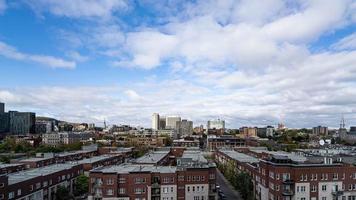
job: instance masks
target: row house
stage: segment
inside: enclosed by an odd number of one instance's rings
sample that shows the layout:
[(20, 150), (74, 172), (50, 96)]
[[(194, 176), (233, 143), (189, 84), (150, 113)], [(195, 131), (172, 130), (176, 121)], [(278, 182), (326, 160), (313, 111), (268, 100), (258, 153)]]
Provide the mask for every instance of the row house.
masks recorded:
[(208, 165), (197, 167), (190, 167), (190, 168), (174, 166), (137, 165), (131, 164), (123, 164), (121, 165), (95, 169), (90, 172), (90, 194), (88, 198), (90, 200), (99, 199), (132, 200), (209, 200), (216, 199), (215, 178), (216, 174), (215, 167), (209, 167)]
[(44, 200), (53, 199), (55, 195), (57, 188), (60, 186), (66, 187), (70, 191), (74, 190), (73, 189), (75, 179), (82, 173), (82, 164), (73, 164), (67, 163), (65, 164), (57, 164), (49, 166), (33, 169), (8, 174), (0, 176), (0, 199), (7, 200), (15, 199), (24, 200), (36, 199), (37, 200)]
[(356, 200), (356, 167), (351, 164), (340, 162), (334, 162), (332, 158), (326, 158), (321, 162), (312, 162), (313, 159), (303, 158), (294, 154), (289, 154), (285, 152), (274, 152), (267, 156), (265, 151), (255, 151), (260, 158), (249, 155), (246, 153), (241, 153), (230, 150), (218, 150), (215, 155), (215, 160), (219, 163), (223, 164), (232, 161), (237, 170), (245, 171), (251, 175), (254, 188), (254, 195), (257, 200)]

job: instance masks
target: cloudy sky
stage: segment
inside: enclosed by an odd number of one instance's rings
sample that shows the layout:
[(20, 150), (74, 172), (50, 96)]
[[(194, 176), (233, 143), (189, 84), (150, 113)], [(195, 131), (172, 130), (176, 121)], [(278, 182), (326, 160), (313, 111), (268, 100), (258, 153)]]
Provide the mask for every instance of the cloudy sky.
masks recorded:
[(165, 0), (60, 0), (0, 0), (0, 101), (5, 102), (8, 110), (32, 111), (38, 114), (75, 122), (95, 122), (99, 125), (105, 119), (110, 123), (150, 126), (151, 113), (156, 112), (167, 115), (177, 115), (205, 124), (208, 119), (221, 118), (226, 120), (228, 127), (275, 125), (282, 121), (289, 127), (310, 127), (318, 125), (337, 127), (343, 114), (348, 125), (356, 124), (356, 0), (195, 0), (187, 1)]

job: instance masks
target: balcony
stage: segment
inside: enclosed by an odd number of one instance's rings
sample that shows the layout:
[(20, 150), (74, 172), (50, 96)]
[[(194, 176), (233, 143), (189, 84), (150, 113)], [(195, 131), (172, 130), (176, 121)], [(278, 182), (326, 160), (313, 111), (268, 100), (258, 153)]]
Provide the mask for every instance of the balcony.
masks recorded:
[(283, 179), (283, 184), (287, 185), (291, 185), (294, 184), (294, 180), (289, 179), (285, 179), (284, 181)]
[(332, 195), (335, 196), (340, 196), (344, 194), (344, 191), (336, 190), (338, 191), (332, 191)]
[(294, 194), (295, 193), (291, 190), (284, 190), (282, 193), (283, 196), (293, 196)]

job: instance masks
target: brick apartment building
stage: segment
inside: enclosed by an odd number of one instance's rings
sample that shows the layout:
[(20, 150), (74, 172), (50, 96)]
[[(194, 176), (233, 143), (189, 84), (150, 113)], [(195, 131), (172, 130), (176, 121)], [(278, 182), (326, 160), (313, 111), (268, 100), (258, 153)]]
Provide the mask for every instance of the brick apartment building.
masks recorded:
[[(177, 166), (162, 166), (155, 164), (125, 164), (114, 166), (99, 168), (90, 171), (90, 195), (88, 199), (92, 200), (96, 199), (135, 200), (197, 200), (205, 200), (216, 199), (216, 167), (214, 163), (210, 163), (202, 156), (200, 151), (185, 151), (181, 156), (180, 158), (177, 158)], [(150, 158), (147, 154), (144, 158)]]
[(8, 200), (15, 199), (23, 200), (32, 199), (41, 199), (45, 200), (49, 199), (53, 199), (56, 191), (59, 186), (67, 187), (69, 191), (73, 191), (73, 184), (76, 177), (82, 173), (82, 165), (78, 164), (70, 164), (57, 164), (49, 166), (13, 173), (2, 175), (0, 177), (0, 199)]
[[(231, 160), (237, 171), (244, 171), (250, 174), (253, 180), (255, 198), (258, 200), (343, 200), (356, 200), (356, 167), (351, 164), (340, 162), (336, 162), (331, 158), (326, 158), (321, 162), (312, 162), (306, 158), (302, 159), (300, 155), (296, 155), (285, 152), (270, 152), (270, 156), (264, 156), (269, 151), (254, 151), (256, 155), (249, 155), (245, 153), (241, 153), (231, 150), (220, 150), (215, 153), (215, 158), (218, 163), (225, 163)], [(264, 158), (257, 158), (257, 155), (262, 156)]]

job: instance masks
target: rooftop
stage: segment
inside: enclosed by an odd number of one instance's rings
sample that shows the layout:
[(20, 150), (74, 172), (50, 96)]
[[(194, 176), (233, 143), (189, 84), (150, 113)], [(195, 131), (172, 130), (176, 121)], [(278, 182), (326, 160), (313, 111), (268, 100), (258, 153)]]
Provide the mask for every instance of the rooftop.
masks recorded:
[(250, 151), (257, 153), (266, 153), (275, 156), (285, 156), (292, 160), (292, 161), (299, 162), (303, 162), (307, 161), (307, 158), (305, 156), (299, 155), (295, 153), (291, 153), (283, 151), (270, 151), (266, 149), (258, 149), (250, 148)]
[(258, 163), (259, 161), (259, 159), (248, 155), (246, 154), (237, 152), (233, 150), (219, 150), (231, 158), (240, 162), (245, 163)]
[(163, 166), (145, 165), (141, 165), (125, 163), (125, 164), (111, 166), (98, 168), (91, 170), (91, 172), (113, 173), (121, 174), (125, 174), (139, 172), (145, 172), (164, 173), (175, 173), (177, 169), (177, 167), (171, 166)]
[(101, 156), (96, 156), (89, 158), (81, 160), (76, 161), (77, 163), (82, 164), (89, 164), (105, 160), (112, 157), (116, 157), (113, 155), (99, 155)]
[(150, 152), (139, 158), (138, 158), (134, 161), (135, 163), (150, 164), (156, 164), (166, 157), (169, 153), (171, 151), (161, 150), (159, 151)]
[(14, 184), (41, 176), (45, 176), (51, 174), (59, 172), (65, 169), (70, 169), (75, 166), (79, 165), (80, 164), (66, 163), (64, 164), (57, 164), (39, 168), (32, 169), (30, 170), (22, 171), (14, 173), (8, 174), (8, 184), (10, 185)]

